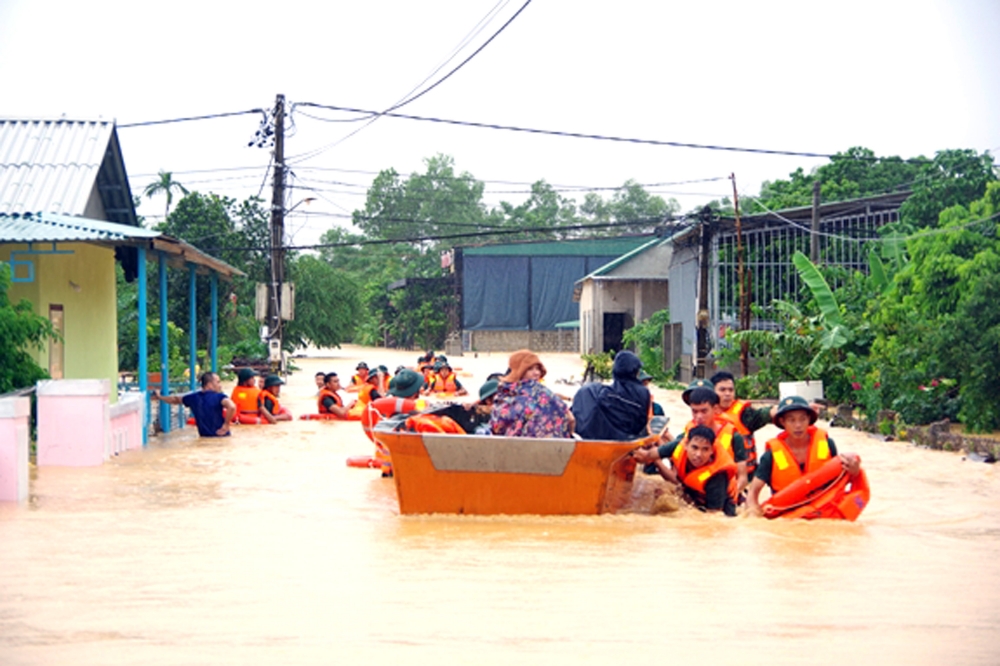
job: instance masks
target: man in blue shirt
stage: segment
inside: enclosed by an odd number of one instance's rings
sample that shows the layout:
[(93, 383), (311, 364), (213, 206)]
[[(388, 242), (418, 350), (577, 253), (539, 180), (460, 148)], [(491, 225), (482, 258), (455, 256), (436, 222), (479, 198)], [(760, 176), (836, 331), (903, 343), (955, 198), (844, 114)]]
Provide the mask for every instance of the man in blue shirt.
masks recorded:
[(230, 427), (236, 415), (236, 405), (230, 398), (220, 391), (221, 383), (218, 375), (212, 372), (202, 373), (200, 380), (202, 389), (192, 393), (163, 396), (154, 391), (151, 397), (165, 403), (175, 405), (182, 404), (190, 409), (194, 417), (200, 437), (214, 437), (229, 436)]

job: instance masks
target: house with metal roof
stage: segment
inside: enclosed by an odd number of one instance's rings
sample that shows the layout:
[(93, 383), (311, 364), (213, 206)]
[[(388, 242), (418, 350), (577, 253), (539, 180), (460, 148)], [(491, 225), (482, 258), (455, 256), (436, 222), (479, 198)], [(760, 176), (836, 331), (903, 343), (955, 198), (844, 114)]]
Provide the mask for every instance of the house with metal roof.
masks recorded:
[[(813, 233), (813, 207), (806, 206), (743, 216), (739, 222), (733, 217), (703, 216), (700, 222), (676, 233), (668, 239), (672, 252), (668, 273), (671, 322), (664, 334), (664, 370), (679, 362), (679, 380), (686, 382), (697, 376), (708, 376), (716, 369), (712, 351), (725, 344), (725, 332), (731, 328), (741, 328), (740, 296), (741, 264), (746, 292), (744, 322), (749, 329), (773, 328), (776, 324), (767, 317), (775, 299), (798, 301), (802, 286), (791, 259), (796, 249), (809, 255), (812, 238), (816, 239), (820, 263), (867, 273), (869, 243), (879, 237), (879, 228), (899, 220), (900, 205), (911, 195), (907, 190), (851, 200), (821, 204), (815, 209), (816, 229)], [(763, 317), (750, 314), (750, 305), (760, 306)]]
[(572, 300), (579, 302), (579, 353), (619, 351), (623, 348), (623, 333), (637, 323), (670, 306), (668, 280), (673, 248), (665, 239), (657, 237), (602, 266), (575, 282)]
[[(141, 390), (146, 390), (146, 260), (157, 259), (162, 311), (166, 312), (166, 267), (187, 270), (193, 288), (197, 275), (208, 275), (212, 282), (213, 341), (212, 368), (218, 364), (214, 353), (217, 325), (217, 281), (243, 273), (182, 241), (139, 226), (114, 123), (110, 121), (38, 120), (0, 120), (0, 260), (9, 266), (11, 283), (8, 296), (14, 301), (28, 299), (38, 314), (49, 319), (62, 338), (34, 351), (36, 360), (55, 379), (106, 380), (112, 388), (118, 385), (116, 260), (123, 264), (127, 279), (138, 279), (143, 288), (139, 288), (139, 375)], [(191, 333), (191, 387), (194, 388), (194, 321), (186, 323)], [(163, 345), (167, 339), (165, 318), (161, 323)], [(162, 368), (162, 388), (167, 389), (169, 379)], [(161, 359), (170, 356), (162, 348)], [(116, 391), (108, 397), (115, 402)]]
[(649, 242), (653, 235), (513, 243), (475, 247), (456, 248), (454, 264), (461, 295), (462, 351), (512, 351), (523, 347), (540, 351), (576, 351), (579, 347), (579, 310), (573, 298), (574, 284), (582, 277)]

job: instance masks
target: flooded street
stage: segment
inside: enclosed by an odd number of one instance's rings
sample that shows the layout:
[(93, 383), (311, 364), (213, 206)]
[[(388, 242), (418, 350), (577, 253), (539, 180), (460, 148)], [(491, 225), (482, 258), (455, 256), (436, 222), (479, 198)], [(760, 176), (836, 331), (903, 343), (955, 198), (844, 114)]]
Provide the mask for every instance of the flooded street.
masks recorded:
[[(145, 450), (127, 452), (97, 468), (34, 468), (29, 502), (0, 504), (0, 665), (251, 664), (513, 664), (715, 663), (1000, 664), (1000, 477), (995, 466), (964, 461), (960, 454), (922, 450), (905, 443), (884, 443), (844, 428), (830, 430), (839, 450), (859, 452), (872, 484), (872, 501), (857, 523), (784, 521), (710, 516), (687, 510), (664, 516), (633, 514), (589, 517), (399, 516), (393, 483), (374, 470), (347, 468), (345, 458), (373, 451), (357, 422), (297, 421), (270, 426), (241, 426), (231, 438), (199, 440), (193, 428), (152, 439)], [(297, 416), (315, 410), (315, 371), (337, 371), (346, 385), (357, 362), (413, 365), (417, 354), (347, 347), (328, 358), (295, 359), (300, 369), (283, 389), (282, 402)], [(451, 358), (461, 380), (474, 395), (489, 372), (505, 370), (507, 355)], [(576, 388), (555, 381), (583, 372), (577, 355), (543, 354), (550, 388), (570, 395)], [(678, 392), (657, 391), (676, 432), (687, 419)], [(776, 431), (772, 426), (758, 435), (758, 449)]]

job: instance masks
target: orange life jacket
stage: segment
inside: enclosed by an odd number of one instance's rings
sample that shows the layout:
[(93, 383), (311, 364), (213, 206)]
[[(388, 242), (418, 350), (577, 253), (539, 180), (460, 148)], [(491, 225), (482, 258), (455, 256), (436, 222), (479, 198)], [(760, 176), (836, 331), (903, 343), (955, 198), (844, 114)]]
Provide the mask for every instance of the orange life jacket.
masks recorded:
[(375, 387), (371, 384), (366, 382), (358, 388), (358, 397), (356, 401), (349, 411), (347, 416), (353, 420), (360, 420), (366, 410), (366, 406), (371, 400), (371, 394)]
[(318, 410), (320, 414), (334, 413), (328, 410), (327, 410), (323, 403), (325, 398), (329, 397), (333, 399), (336, 405), (342, 407), (343, 405), (343, 401), (337, 393), (326, 388), (324, 388), (319, 392), (318, 399)]
[(747, 454), (746, 461), (748, 473), (754, 472), (757, 467), (757, 454), (755, 441), (753, 435), (742, 421), (742, 415), (743, 411), (751, 406), (750, 401), (739, 400), (735, 400), (729, 409), (719, 414), (719, 418), (725, 420), (733, 425), (736, 430), (744, 439), (744, 448)]
[(792, 453), (786, 443), (788, 434), (785, 430), (775, 438), (768, 441), (767, 445), (771, 452), (773, 460), (770, 485), (773, 492), (777, 493), (802, 476), (816, 471), (826, 463), (831, 457), (826, 431), (815, 426), (809, 426), (808, 431), (810, 438), (808, 457), (804, 470), (800, 469), (799, 462)]
[(431, 391), (437, 393), (455, 393), (457, 389), (454, 373), (450, 373), (446, 379), (440, 375), (436, 375), (435, 374)]
[(723, 447), (717, 438), (714, 445), (714, 453), (712, 463), (694, 469), (689, 472), (686, 471), (688, 459), (686, 447), (687, 435), (675, 449), (671, 458), (674, 467), (681, 482), (688, 488), (703, 496), (705, 483), (720, 471), (726, 473), (728, 480), (727, 490), (732, 499), (736, 500), (736, 481), (737, 469), (732, 457)]
[[(714, 419), (711, 426), (716, 434), (715, 443), (720, 445), (722, 448), (731, 458), (735, 460), (733, 448), (733, 437), (736, 431), (732, 424), (718, 419)], [(686, 443), (688, 434), (692, 428), (696, 427), (695, 421), (690, 421), (685, 427), (685, 436), (681, 443), (682, 444)]]
[(259, 414), (258, 400), (261, 390), (255, 386), (236, 386), (233, 390), (231, 397), (237, 408), (237, 416), (240, 414)]
[(406, 421), (406, 425), (407, 429), (417, 432), (448, 434), (466, 434), (465, 430), (456, 422), (448, 416), (433, 414), (421, 414), (409, 417)]
[(277, 396), (276, 396), (266, 389), (261, 389), (258, 400), (259, 410), (263, 413), (265, 406), (265, 400), (268, 399), (272, 400), (273, 406), (269, 411), (272, 416), (277, 415), (281, 410), (280, 402)]
[(361, 377), (359, 373), (352, 376), (350, 384), (353, 385), (361, 385), (367, 383), (367, 376), (364, 378)]

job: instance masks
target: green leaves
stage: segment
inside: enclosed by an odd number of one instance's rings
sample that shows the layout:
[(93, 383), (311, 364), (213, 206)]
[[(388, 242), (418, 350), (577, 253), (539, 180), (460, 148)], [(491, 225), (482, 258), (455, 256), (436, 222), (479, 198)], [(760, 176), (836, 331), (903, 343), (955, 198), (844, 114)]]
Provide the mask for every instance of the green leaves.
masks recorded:
[(796, 251), (793, 257), (793, 262), (803, 281), (809, 288), (819, 307), (821, 313), (827, 324), (832, 325), (843, 325), (843, 321), (839, 307), (831, 289), (823, 276), (812, 262), (801, 251)]

